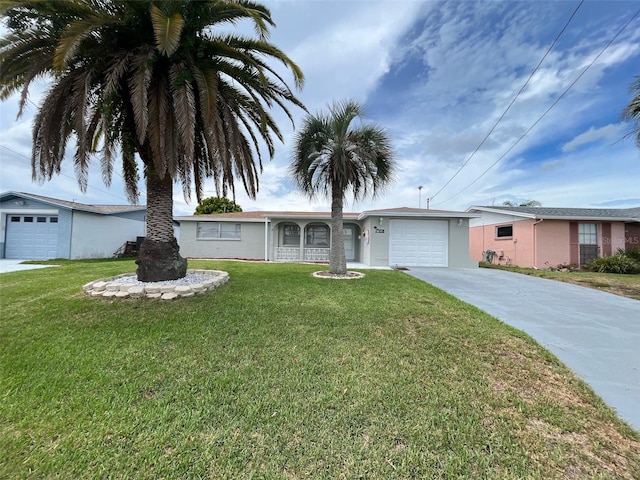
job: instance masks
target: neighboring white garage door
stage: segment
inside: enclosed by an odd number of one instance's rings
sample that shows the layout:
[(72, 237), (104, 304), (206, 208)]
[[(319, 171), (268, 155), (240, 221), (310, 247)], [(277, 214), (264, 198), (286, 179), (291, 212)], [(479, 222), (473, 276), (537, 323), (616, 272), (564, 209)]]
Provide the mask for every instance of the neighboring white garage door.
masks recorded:
[(7, 215), (6, 224), (5, 257), (15, 259), (47, 259), (56, 258), (57, 254), (58, 224), (58, 217), (50, 215)]
[(408, 266), (448, 267), (448, 221), (444, 220), (390, 220), (389, 265)]

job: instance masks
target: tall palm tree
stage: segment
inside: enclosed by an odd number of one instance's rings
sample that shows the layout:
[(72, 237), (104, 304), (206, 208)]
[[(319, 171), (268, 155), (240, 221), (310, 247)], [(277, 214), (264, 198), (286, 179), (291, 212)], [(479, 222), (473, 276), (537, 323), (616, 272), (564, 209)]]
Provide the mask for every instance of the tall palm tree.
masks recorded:
[[(302, 106), (277, 69), (267, 63), (274, 60), (283, 64), (291, 73), (298, 89), (303, 85), (303, 75), (298, 66), (268, 40), (269, 28), (274, 25), (268, 8), (248, 0), (65, 0), (0, 0), (0, 12), (9, 32), (0, 42), (0, 101), (21, 90), (20, 114), (27, 99), (32, 80), (44, 77), (53, 80), (36, 116), (33, 129), (32, 179), (46, 181), (59, 172), (68, 141), (73, 137), (76, 143), (73, 160), (80, 188), (86, 190), (90, 157), (98, 154), (104, 182), (109, 185), (119, 156), (129, 201), (137, 203), (140, 169), (146, 178), (147, 202), (146, 237), (137, 260), (139, 280), (152, 281), (180, 278), (186, 274), (186, 260), (180, 256), (172, 225), (173, 184), (179, 180), (187, 201), (193, 184), (199, 202), (206, 178), (213, 178), (218, 194), (234, 191), (234, 179), (239, 179), (249, 196), (255, 199), (262, 162), (260, 144), (265, 143), (270, 156), (274, 155), (274, 137), (282, 141), (282, 134), (267, 109), (277, 104), (292, 120), (288, 105)], [(253, 23), (256, 38), (229, 33), (229, 27), (243, 20)]]
[(633, 96), (629, 103), (623, 111), (623, 118), (627, 120), (632, 121), (634, 125), (631, 134), (632, 136), (635, 132), (637, 146), (640, 147), (640, 76), (632, 83), (631, 90)]
[(343, 206), (345, 195), (349, 192), (353, 194), (355, 200), (360, 200), (370, 195), (374, 197), (392, 180), (395, 168), (390, 140), (383, 129), (374, 125), (365, 125), (355, 121), (362, 116), (362, 107), (354, 101), (337, 102), (329, 107), (329, 114), (320, 113), (307, 116), (301, 129), (295, 136), (293, 160), (290, 170), (300, 189), (312, 198), (320, 193), (331, 197), (331, 220), (330, 273), (344, 276), (347, 272), (344, 246), (343, 227)]

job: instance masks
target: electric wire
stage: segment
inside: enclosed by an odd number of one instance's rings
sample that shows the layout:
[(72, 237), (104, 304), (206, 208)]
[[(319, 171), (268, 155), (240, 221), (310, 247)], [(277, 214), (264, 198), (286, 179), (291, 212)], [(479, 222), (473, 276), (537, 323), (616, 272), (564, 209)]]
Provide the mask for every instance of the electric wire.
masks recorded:
[(439, 205), (448, 202), (462, 193), (478, 181), (496, 165), (524, 139), (528, 133), (534, 129), (538, 124), (566, 95), (569, 91), (595, 63), (604, 53), (618, 37), (639, 14), (640, 16), (640, 10), (638, 10), (603, 48), (598, 54), (563, 92), (545, 111), (503, 154), (472, 182), (459, 191), (454, 195), (443, 201), (436, 204)]
[[(87, 186), (99, 192), (113, 197), (126, 202), (128, 204), (129, 202), (123, 198), (113, 194), (107, 191), (105, 191), (88, 183)], [(6, 149), (14, 154), (24, 158), (30, 161), (30, 158), (4, 145), (0, 144), (0, 147)], [(59, 172), (59, 175), (73, 180), (75, 181), (75, 178), (62, 172)]]
[(489, 131), (472, 153), (451, 178), (433, 195), (429, 198), (432, 200), (453, 181), (462, 170), (471, 160), (488, 139), (500, 123), (527, 86), (546, 58), (552, 50), (571, 22), (584, 2), (584, 0), (581, 0), (563, 27), (529, 76), (525, 82), (504, 111), (493, 125)]

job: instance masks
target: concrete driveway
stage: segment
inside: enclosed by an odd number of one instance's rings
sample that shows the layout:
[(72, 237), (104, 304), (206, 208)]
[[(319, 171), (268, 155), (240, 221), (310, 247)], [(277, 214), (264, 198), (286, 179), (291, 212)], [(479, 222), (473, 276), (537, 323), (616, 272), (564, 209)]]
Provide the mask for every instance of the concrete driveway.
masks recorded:
[(596, 393), (636, 430), (640, 430), (640, 301), (570, 284), (498, 270), (480, 268), (474, 269), (423, 268), (411, 267), (408, 274), (425, 281), (482, 310), (510, 325), (527, 333), (555, 355), (593, 388)]
[(21, 263), (27, 260), (1, 259), (0, 260), (0, 273), (6, 273), (16, 271), (37, 269), (51, 267), (56, 265), (44, 265), (24, 264)]

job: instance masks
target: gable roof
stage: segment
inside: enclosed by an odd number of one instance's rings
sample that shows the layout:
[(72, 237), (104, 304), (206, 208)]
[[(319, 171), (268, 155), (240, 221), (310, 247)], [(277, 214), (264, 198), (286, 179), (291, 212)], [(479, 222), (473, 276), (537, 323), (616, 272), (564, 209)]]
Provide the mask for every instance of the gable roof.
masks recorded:
[(640, 207), (621, 209), (576, 208), (536, 207), (485, 206), (473, 206), (466, 210), (469, 212), (483, 212), (505, 214), (526, 218), (539, 219), (574, 220), (589, 220), (612, 221), (640, 222)]
[(146, 205), (99, 205), (85, 204), (58, 199), (29, 193), (9, 191), (0, 194), (0, 202), (17, 198), (34, 200), (45, 204), (54, 206), (65, 209), (83, 211), (98, 214), (107, 215), (121, 213), (146, 210)]

